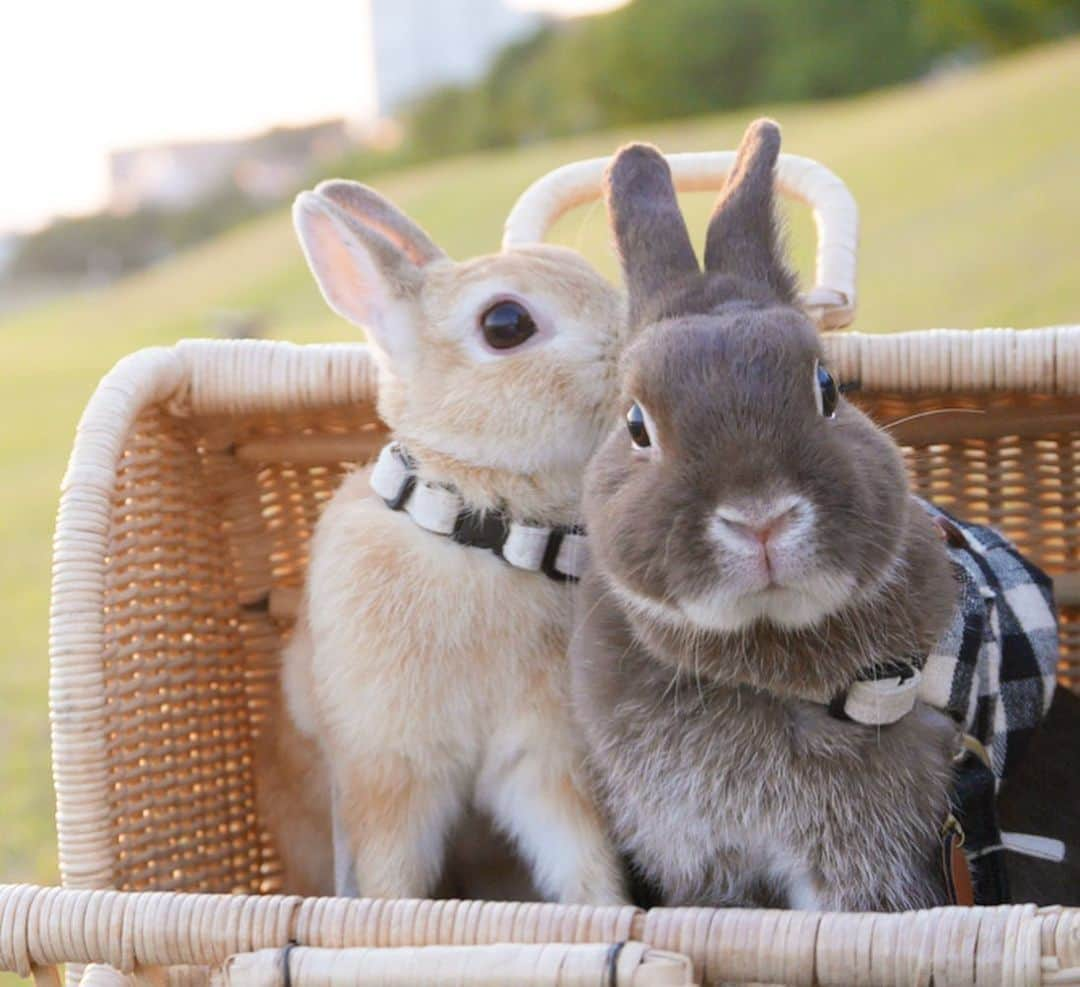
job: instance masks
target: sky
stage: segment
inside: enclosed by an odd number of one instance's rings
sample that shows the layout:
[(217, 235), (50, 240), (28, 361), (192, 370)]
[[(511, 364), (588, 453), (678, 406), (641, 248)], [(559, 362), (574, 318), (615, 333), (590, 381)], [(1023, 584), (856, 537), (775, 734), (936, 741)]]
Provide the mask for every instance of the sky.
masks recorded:
[[(362, 0), (186, 0), (181, 4), (159, 0), (2, 0), (0, 35), (0, 234), (34, 229), (54, 215), (92, 211), (102, 205), (106, 190), (106, 155), (110, 149), (169, 140), (246, 135), (273, 126), (362, 113), (368, 101), (360, 53), (366, 25)], [(616, 7), (620, 0), (512, 0), (513, 5), (571, 15)]]

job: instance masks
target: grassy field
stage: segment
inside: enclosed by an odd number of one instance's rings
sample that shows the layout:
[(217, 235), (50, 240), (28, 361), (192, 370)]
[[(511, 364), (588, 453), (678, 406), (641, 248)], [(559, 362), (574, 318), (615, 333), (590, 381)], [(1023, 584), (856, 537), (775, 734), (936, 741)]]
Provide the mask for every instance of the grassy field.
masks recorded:
[[(848, 181), (862, 208), (859, 329), (884, 332), (933, 326), (1034, 325), (1080, 321), (1080, 181), (1080, 130), (1074, 124), (1080, 100), (1080, 42), (1040, 50), (967, 74), (837, 103), (763, 108), (784, 124), (786, 149), (822, 159)], [(65, 301), (0, 322), (0, 355), (7, 374), (0, 396), (0, 470), (0, 768), (0, 881), (55, 879), (46, 713), (46, 637), (49, 546), (57, 488), (79, 411), (103, 372), (129, 350), (207, 333), (211, 313), (226, 308), (264, 311), (278, 337), (304, 341), (348, 339), (355, 333), (324, 309), (301, 260), (284, 210), (97, 294)], [(671, 151), (733, 147), (750, 113), (739, 113), (458, 159), (380, 179), (378, 187), (418, 218), (451, 254), (461, 257), (494, 249), (508, 208), (522, 187), (551, 167), (576, 158), (607, 153), (625, 139), (644, 137)], [(602, 208), (591, 208), (566, 219), (556, 237), (580, 248), (612, 272)], [(804, 268), (811, 252), (807, 217), (793, 218), (793, 238)], [(686, 202), (693, 229), (702, 232), (710, 198), (699, 194)]]

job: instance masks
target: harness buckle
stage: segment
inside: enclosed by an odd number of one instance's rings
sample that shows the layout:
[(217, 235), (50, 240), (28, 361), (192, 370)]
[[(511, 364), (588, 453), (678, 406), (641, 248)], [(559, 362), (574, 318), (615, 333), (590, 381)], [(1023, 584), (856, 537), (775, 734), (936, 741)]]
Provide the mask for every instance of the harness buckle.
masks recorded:
[(954, 814), (950, 811), (941, 827), (941, 836), (943, 840), (950, 834), (954, 835), (956, 842), (956, 846), (963, 848), (966, 838), (963, 828)]
[(896, 722), (911, 712), (916, 702), (921, 682), (921, 672), (915, 664), (907, 662), (891, 662), (872, 668), (864, 669), (849, 687), (833, 696), (828, 705), (829, 714), (835, 718), (849, 720), (863, 725), (883, 727)]
[(976, 899), (970, 864), (963, 850), (965, 839), (965, 832), (957, 819), (950, 811), (943, 824), (941, 830), (941, 858), (942, 874), (949, 902), (954, 905), (970, 906), (975, 904)]
[(974, 736), (965, 732), (962, 736), (960, 747), (953, 758), (954, 763), (961, 763), (968, 754), (974, 755), (987, 769), (992, 769), (991, 757), (983, 744)]
[(384, 498), (384, 501), (391, 510), (398, 511), (404, 509), (416, 486), (416, 475), (408, 472), (405, 476), (396, 494), (389, 498)]

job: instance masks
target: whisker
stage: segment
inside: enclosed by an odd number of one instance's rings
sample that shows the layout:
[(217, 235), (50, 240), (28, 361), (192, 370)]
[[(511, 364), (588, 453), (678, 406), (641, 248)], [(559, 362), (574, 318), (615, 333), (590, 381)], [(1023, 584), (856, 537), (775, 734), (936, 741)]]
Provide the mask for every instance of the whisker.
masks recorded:
[(586, 227), (588, 222), (602, 202), (602, 200), (598, 198), (588, 206), (585, 210), (581, 211), (580, 218), (576, 230), (574, 241), (574, 248), (581, 251)]
[(944, 414), (969, 414), (982, 415), (987, 413), (984, 409), (977, 409), (953, 407), (951, 408), (931, 409), (906, 416), (900, 419), (881, 426), (882, 430), (887, 431), (898, 426), (917, 419)]

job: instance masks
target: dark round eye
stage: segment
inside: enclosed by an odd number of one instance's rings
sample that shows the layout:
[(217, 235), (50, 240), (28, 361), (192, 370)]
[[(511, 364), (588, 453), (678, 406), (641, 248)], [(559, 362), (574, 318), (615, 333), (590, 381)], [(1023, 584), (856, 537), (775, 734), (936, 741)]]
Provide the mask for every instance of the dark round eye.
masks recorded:
[(835, 414), (839, 398), (839, 392), (836, 384), (830, 373), (818, 363), (815, 363), (815, 398), (819, 412), (824, 418), (831, 419)]
[(644, 413), (638, 404), (634, 402), (626, 416), (627, 425), (633, 445), (642, 449), (650, 447), (651, 441), (646, 424)]
[(510, 300), (505, 300), (494, 304), (481, 315), (480, 323), (485, 339), (489, 345), (498, 350), (511, 349), (524, 343), (537, 332), (537, 327), (531, 315), (520, 303)]

